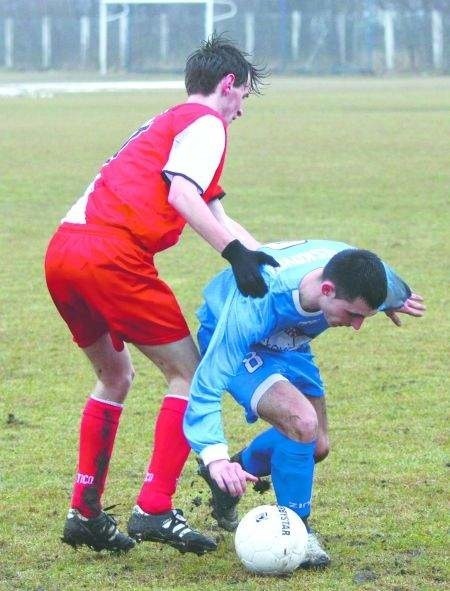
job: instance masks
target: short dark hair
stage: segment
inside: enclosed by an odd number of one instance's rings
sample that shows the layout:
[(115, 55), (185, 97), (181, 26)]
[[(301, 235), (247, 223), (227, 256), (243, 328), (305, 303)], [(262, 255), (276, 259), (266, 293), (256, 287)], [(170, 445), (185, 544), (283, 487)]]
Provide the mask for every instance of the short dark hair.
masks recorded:
[(337, 298), (353, 301), (359, 297), (363, 299), (371, 309), (377, 309), (385, 300), (387, 296), (387, 280), (385, 268), (379, 257), (373, 252), (362, 249), (345, 249), (332, 257), (324, 268), (322, 276), (323, 281), (327, 279), (333, 282), (335, 286)]
[(188, 57), (185, 68), (185, 84), (188, 95), (199, 94), (206, 96), (212, 94), (222, 78), (231, 72), (235, 77), (235, 86), (242, 86), (249, 80), (251, 93), (260, 94), (260, 85), (264, 83), (263, 79), (269, 74), (264, 67), (258, 67), (247, 60), (248, 54), (240, 50), (226, 37), (222, 35), (213, 34), (210, 38), (204, 41), (199, 48)]

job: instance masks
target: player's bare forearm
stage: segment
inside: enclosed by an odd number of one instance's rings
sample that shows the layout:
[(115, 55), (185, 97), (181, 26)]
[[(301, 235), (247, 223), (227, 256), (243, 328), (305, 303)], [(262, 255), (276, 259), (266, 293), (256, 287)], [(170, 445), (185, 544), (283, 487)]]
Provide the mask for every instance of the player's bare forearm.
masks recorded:
[(194, 185), (183, 177), (179, 176), (175, 176), (171, 183), (168, 199), (169, 204), (185, 219), (192, 229), (205, 239), (208, 243), (220, 253), (234, 239), (234, 235), (214, 215), (206, 203), (201, 199)]
[(228, 227), (231, 232), (249, 249), (254, 250), (258, 249), (261, 243), (252, 236), (246, 229), (233, 219), (228, 217)]
[(254, 250), (258, 249), (261, 243), (254, 238), (244, 227), (231, 217), (227, 215), (220, 201), (218, 199), (209, 203), (209, 208), (214, 216), (223, 226), (227, 228), (230, 233), (249, 249)]

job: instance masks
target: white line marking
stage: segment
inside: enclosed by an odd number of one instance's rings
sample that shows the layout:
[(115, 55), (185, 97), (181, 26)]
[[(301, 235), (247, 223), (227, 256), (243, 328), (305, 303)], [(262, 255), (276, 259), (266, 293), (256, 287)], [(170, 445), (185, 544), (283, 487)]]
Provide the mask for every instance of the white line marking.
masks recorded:
[(173, 90), (184, 89), (184, 82), (177, 80), (162, 80), (160, 81), (126, 81), (116, 82), (112, 81), (108, 82), (61, 82), (29, 83), (16, 83), (0, 84), (0, 96), (7, 97), (27, 96), (40, 97), (50, 97), (55, 94), (68, 93), (116, 92), (121, 91), (148, 90)]

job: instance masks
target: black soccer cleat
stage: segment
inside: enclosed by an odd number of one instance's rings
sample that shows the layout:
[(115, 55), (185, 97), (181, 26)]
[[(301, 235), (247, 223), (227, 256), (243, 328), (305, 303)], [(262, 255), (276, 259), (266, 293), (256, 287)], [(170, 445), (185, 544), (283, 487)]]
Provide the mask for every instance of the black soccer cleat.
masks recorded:
[(83, 517), (76, 509), (70, 509), (65, 524), (61, 541), (75, 548), (85, 545), (97, 552), (104, 550), (115, 552), (127, 552), (135, 546), (136, 542), (131, 538), (118, 530), (116, 521), (114, 517), (106, 512), (110, 507), (102, 511), (97, 517), (88, 519)]
[(177, 549), (182, 553), (189, 552), (195, 553), (199, 556), (217, 549), (217, 543), (212, 539), (195, 530), (190, 528), (181, 510), (175, 509), (159, 514), (152, 514), (146, 513), (136, 505), (133, 509), (128, 524), (128, 534), (138, 542), (147, 541), (153, 541), (167, 544)]
[(222, 491), (217, 484), (211, 477), (208, 469), (200, 459), (198, 459), (198, 473), (206, 482), (211, 492), (211, 497), (212, 515), (222, 529), (229, 531), (234, 531), (237, 527), (239, 520), (237, 506), (240, 500), (240, 496), (234, 497), (227, 493)]

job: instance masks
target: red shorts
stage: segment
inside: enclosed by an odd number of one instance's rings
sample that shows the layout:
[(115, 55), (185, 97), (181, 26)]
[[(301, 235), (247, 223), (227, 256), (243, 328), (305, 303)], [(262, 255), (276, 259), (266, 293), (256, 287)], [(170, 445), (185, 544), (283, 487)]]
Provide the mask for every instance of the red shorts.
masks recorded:
[(121, 351), (124, 341), (142, 345), (158, 345), (172, 343), (188, 336), (190, 332), (179, 305), (171, 289), (160, 279), (153, 263), (153, 254), (148, 252), (132, 241), (127, 231), (99, 226), (63, 223), (51, 240), (46, 253), (45, 266), (47, 285), (55, 305), (71, 331), (74, 341), (81, 347), (91, 346), (101, 335), (110, 332), (116, 351)]

